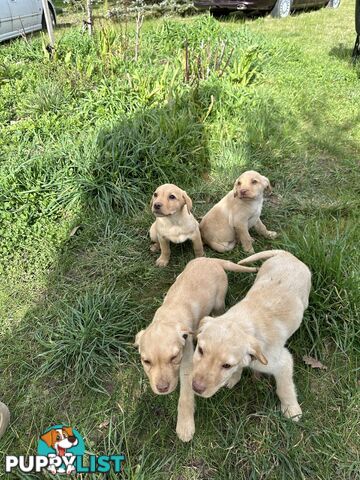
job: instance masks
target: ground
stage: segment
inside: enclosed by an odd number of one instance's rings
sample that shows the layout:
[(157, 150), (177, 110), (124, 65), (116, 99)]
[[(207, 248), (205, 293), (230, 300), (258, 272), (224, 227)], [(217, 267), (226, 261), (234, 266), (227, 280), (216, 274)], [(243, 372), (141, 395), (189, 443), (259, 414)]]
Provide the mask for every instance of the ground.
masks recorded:
[[(51, 424), (67, 423), (79, 429), (89, 452), (98, 454), (123, 453), (127, 456), (122, 478), (141, 480), (250, 479), (356, 479), (359, 474), (359, 381), (357, 376), (359, 344), (359, 167), (360, 131), (359, 124), (360, 70), (350, 62), (354, 36), (354, 1), (345, 1), (338, 10), (325, 9), (299, 13), (282, 21), (265, 17), (246, 21), (234, 18), (219, 22), (205, 15), (182, 19), (159, 19), (146, 21), (141, 31), (137, 63), (134, 59), (136, 47), (133, 22), (111, 24), (98, 15), (94, 40), (81, 33), (77, 16), (59, 16), (58, 46), (53, 59), (47, 58), (46, 38), (39, 34), (2, 45), (0, 49), (0, 221), (2, 226), (0, 308), (0, 399), (9, 405), (12, 415), (10, 428), (0, 443), (0, 454), (34, 454), (40, 433)], [(211, 399), (197, 399), (196, 432), (193, 442), (183, 445), (175, 436), (177, 394), (156, 397), (150, 389), (132, 343), (137, 330), (148, 324), (172, 282), (193, 255), (190, 244), (172, 246), (172, 256), (167, 269), (155, 268), (155, 256), (149, 252), (148, 229), (153, 219), (147, 203), (156, 184), (169, 180), (185, 188), (194, 201), (194, 214), (199, 217), (231, 188), (236, 176), (252, 167), (269, 177), (274, 189), (264, 204), (263, 223), (280, 234), (274, 242), (255, 237), (254, 249), (286, 248), (311, 267), (314, 286), (302, 326), (288, 343), (295, 360), (295, 381), (304, 416), (297, 425), (281, 416), (272, 378), (253, 379), (248, 372), (234, 389), (221, 391)], [(252, 274), (229, 274), (228, 307), (240, 300), (255, 278)], [(313, 369), (301, 360), (306, 354), (320, 360), (327, 369)], [(189, 44), (190, 68), (187, 81), (184, 63), (184, 40)], [(225, 257), (237, 261), (245, 256), (239, 246)]]

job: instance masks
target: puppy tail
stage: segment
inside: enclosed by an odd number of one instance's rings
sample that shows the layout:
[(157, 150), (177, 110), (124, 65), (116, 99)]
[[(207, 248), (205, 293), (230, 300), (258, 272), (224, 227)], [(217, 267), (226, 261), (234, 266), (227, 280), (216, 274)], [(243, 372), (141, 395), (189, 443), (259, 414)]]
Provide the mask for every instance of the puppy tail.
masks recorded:
[(288, 254), (290, 253), (284, 250), (269, 250), (267, 251), (259, 252), (248, 257), (238, 262), (239, 265), (256, 262), (256, 261), (261, 260), (266, 260), (275, 256), (282, 254)]
[(214, 259), (212, 260), (216, 260), (217, 263), (221, 265), (223, 269), (227, 271), (242, 272), (257, 272), (259, 268), (255, 267), (247, 267), (233, 263), (233, 262), (221, 259)]

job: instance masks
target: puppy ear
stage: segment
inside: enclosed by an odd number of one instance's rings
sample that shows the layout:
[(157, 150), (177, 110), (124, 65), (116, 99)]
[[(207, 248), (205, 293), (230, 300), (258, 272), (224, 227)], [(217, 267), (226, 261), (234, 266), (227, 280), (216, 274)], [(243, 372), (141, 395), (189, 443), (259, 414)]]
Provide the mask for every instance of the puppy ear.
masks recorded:
[(270, 194), (272, 191), (272, 187), (268, 178), (264, 176), (262, 176), (264, 187), (264, 189), (268, 191)]
[(54, 441), (54, 434), (56, 433), (54, 429), (51, 430), (43, 434), (40, 438), (46, 443), (48, 447), (53, 447)]
[(143, 330), (139, 331), (136, 335), (134, 345), (135, 347), (139, 347), (140, 340), (145, 330)]
[(74, 436), (72, 427), (65, 426), (62, 428), (64, 429), (62, 430), (66, 432), (68, 436)]
[(268, 364), (268, 360), (267, 359), (263, 354), (261, 350), (259, 345), (256, 343), (254, 343), (250, 349), (249, 352), (249, 354), (256, 358), (256, 360), (257, 360), (264, 365), (266, 365)]
[(154, 198), (152, 194), (149, 205), (150, 206), (150, 210), (151, 209), (153, 205), (153, 202)]
[(238, 196), (237, 185), (238, 179), (237, 179), (234, 184), (233, 191), (234, 198), (236, 198)]
[(184, 346), (189, 335), (194, 335), (194, 333), (190, 330), (184, 327), (182, 327), (181, 329), (180, 327), (179, 333), (181, 340), (181, 341), (183, 345)]
[(187, 208), (189, 215), (192, 209), (192, 201), (190, 197), (189, 197), (185, 191), (184, 190), (182, 196), (185, 203), (187, 207)]

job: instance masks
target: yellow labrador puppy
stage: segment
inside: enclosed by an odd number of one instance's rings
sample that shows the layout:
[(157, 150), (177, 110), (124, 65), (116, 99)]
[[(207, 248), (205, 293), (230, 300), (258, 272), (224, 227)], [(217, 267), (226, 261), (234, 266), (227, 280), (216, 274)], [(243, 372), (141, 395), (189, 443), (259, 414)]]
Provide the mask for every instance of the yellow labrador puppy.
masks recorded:
[(9, 423), (10, 419), (10, 413), (8, 408), (4, 403), (0, 402), (0, 438), (2, 437)]
[(198, 223), (191, 213), (192, 205), (192, 201), (185, 191), (172, 184), (165, 184), (158, 187), (154, 193), (151, 202), (152, 211), (157, 218), (150, 228), (150, 238), (154, 242), (150, 249), (153, 252), (161, 251), (161, 255), (156, 262), (157, 266), (164, 267), (168, 264), (170, 257), (170, 241), (174, 243), (182, 243), (189, 239), (193, 242), (195, 256), (199, 257), (204, 255), (203, 247)]
[(234, 188), (204, 216), (200, 224), (200, 229), (203, 241), (214, 250), (222, 253), (233, 249), (238, 241), (240, 242), (245, 252), (252, 253), (254, 252), (252, 245), (253, 240), (249, 233), (249, 229), (254, 227), (257, 232), (267, 238), (273, 239), (277, 236), (276, 232), (267, 230), (267, 229), (260, 219), (263, 202), (263, 194), (265, 189), (271, 189), (269, 179), (255, 171), (246, 171), (235, 181)]
[(195, 433), (194, 416), (194, 395), (191, 383), (191, 372), (193, 349), (192, 335), (202, 317), (211, 313), (218, 314), (224, 312), (224, 304), (228, 283), (227, 276), (224, 270), (240, 272), (255, 272), (256, 268), (242, 266), (220, 259), (201, 258), (190, 261), (169, 290), (162, 305), (156, 312), (152, 322), (145, 330), (141, 330), (136, 336), (135, 346), (138, 346), (142, 364), (149, 379), (151, 387), (154, 393), (162, 395), (172, 393), (177, 386), (180, 372), (180, 396), (178, 406), (178, 415), (176, 431), (179, 438), (183, 441), (190, 441)]
[(285, 346), (286, 341), (300, 326), (304, 311), (307, 307), (311, 283), (311, 274), (307, 266), (290, 253), (280, 250), (273, 250), (258, 253), (238, 262), (242, 264), (266, 259), (258, 273), (254, 284), (243, 300), (231, 308), (223, 315), (217, 318), (205, 317), (200, 323), (197, 347), (193, 357), (193, 378), (192, 385), (195, 392), (204, 397), (211, 397), (223, 386), (233, 387), (241, 378), (242, 369), (246, 367), (275, 376), (278, 396), (281, 402), (281, 409), (285, 416), (298, 420), (302, 412), (298, 403), (293, 378), (293, 361), (292, 356)]

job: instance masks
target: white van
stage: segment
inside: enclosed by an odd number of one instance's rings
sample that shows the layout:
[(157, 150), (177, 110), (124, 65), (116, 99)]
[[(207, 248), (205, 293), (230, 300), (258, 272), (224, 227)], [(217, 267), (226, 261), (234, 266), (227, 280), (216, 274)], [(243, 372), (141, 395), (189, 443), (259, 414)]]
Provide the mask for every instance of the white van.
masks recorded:
[[(45, 27), (45, 23), (42, 0), (0, 0), (0, 42), (8, 39), (39, 30)], [(56, 23), (56, 13), (55, 8), (51, 0), (48, 0), (49, 8), (54, 27)]]

